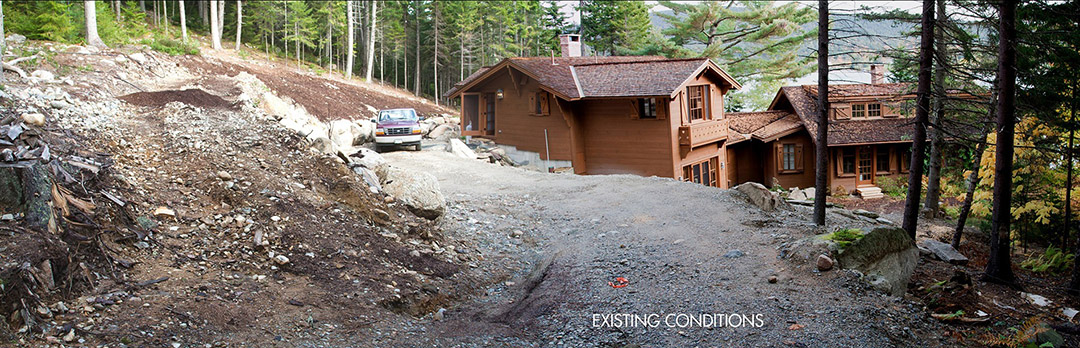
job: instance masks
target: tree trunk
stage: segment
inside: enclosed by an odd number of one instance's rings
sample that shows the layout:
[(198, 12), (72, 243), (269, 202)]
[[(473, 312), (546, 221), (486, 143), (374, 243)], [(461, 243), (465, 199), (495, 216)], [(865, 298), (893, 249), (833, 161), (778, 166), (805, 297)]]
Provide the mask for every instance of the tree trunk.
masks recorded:
[(353, 70), (354, 58), (354, 30), (355, 32), (354, 25), (355, 20), (354, 17), (354, 7), (353, 0), (346, 0), (347, 12), (347, 26), (348, 30), (346, 52), (347, 50), (346, 70), (345, 68), (346, 79), (351, 79)]
[(242, 27), (242, 4), (241, 0), (237, 0), (236, 3), (237, 20), (236, 23), (237, 28), (236, 31), (236, 35), (235, 50), (240, 50), (241, 45)]
[(139, 6), (141, 11), (144, 12), (146, 11), (146, 7), (145, 0), (139, 0)]
[(415, 62), (414, 87), (414, 95), (420, 96), (420, 50), (421, 46), (420, 41), (420, 5), (419, 1), (415, 1), (416, 6), (414, 10), (415, 17), (416, 21), (415, 25), (416, 27), (416, 50), (415, 54), (416, 58)]
[(996, 87), (992, 92), (990, 105), (986, 121), (979, 138), (980, 143), (976, 146), (975, 155), (971, 169), (971, 173), (968, 175), (965, 196), (958, 218), (951, 245), (957, 249), (959, 248), (966, 222), (970, 214), (975, 192), (978, 182), (978, 173), (981, 163), (981, 158), (986, 149), (987, 145), (986, 138), (992, 127), (989, 126), (994, 119), (995, 111), (995, 105), (997, 98), (997, 92)]
[(934, 105), (929, 132), (930, 142), (929, 167), (926, 196), (925, 209), (927, 218), (937, 218), (940, 210), (939, 204), (940, 198), (940, 172), (942, 168), (942, 154), (944, 142), (942, 138), (944, 134), (941, 129), (944, 116), (944, 101), (947, 97), (945, 89), (945, 65), (947, 57), (946, 45), (944, 41), (945, 0), (937, 0), (937, 22), (935, 26), (935, 56), (937, 57), (934, 72)]
[[(1073, 184), (1073, 150), (1075, 134), (1075, 129), (1073, 124), (1076, 110), (1074, 101), (1073, 108), (1070, 113), (1069, 131), (1069, 135), (1067, 147), (1066, 164), (1067, 171), (1066, 180), (1065, 211), (1064, 229), (1062, 239), (1063, 250), (1068, 250), (1068, 246), (1071, 230), (1071, 192)], [(1074, 86), (1071, 96), (1076, 99), (1076, 89)]]
[(221, 44), (221, 40), (219, 32), (218, 11), (218, 7), (216, 3), (217, 0), (211, 0), (209, 5), (210, 21), (212, 44), (212, 49), (217, 50), (222, 48)]
[(186, 16), (186, 11), (185, 4), (184, 0), (179, 0), (179, 6), (180, 21), (182, 36), (182, 42), (186, 43), (188, 37), (187, 33)]
[(169, 19), (167, 9), (167, 2), (166, 0), (162, 0), (161, 5), (162, 3), (162, 15), (163, 23), (165, 30), (166, 34), (168, 34), (169, 30), (168, 31)]
[(408, 62), (408, 58), (409, 54), (408, 49), (408, 26), (408, 22), (407, 4), (402, 6), (406, 8), (402, 11), (403, 15), (403, 33), (404, 31), (402, 46), (402, 64), (403, 64), (402, 68), (403, 82), (402, 80), (403, 89), (407, 91), (409, 89), (408, 84), (409, 80), (408, 71), (409, 73)]
[(209, 0), (197, 0), (197, 4), (202, 25), (202, 28), (206, 28), (208, 25), (207, 21), (208, 19), (208, 6)]
[(4, 83), (5, 81), (3, 73), (3, 56), (6, 51), (6, 36), (4, 32), (3, 0), (0, 0), (0, 83)]
[(1016, 34), (1015, 21), (1017, 4), (1015, 0), (1005, 0), (999, 4), (1000, 10), (999, 64), (998, 69), (999, 96), (997, 106), (997, 138), (992, 218), (992, 230), (990, 236), (990, 254), (982, 280), (1011, 284), (1016, 280), (1011, 268), (1010, 234), (1011, 222), (1012, 181), (1014, 146), (1015, 114), (1016, 64)]
[(99, 47), (105, 47), (105, 45), (99, 36), (97, 30), (95, 1), (91, 0), (84, 0), (85, 14), (86, 36), (87, 44)]
[(908, 188), (902, 225), (912, 240), (916, 240), (916, 235), (920, 203), (924, 165), (926, 141), (926, 127), (930, 111), (930, 107), (932, 68), (934, 49), (934, 0), (924, 0), (921, 26), (920, 67), (918, 75), (917, 100), (917, 106), (910, 168), (908, 182)]
[(366, 74), (365, 81), (371, 83), (373, 75), (374, 59), (375, 35), (377, 18), (377, 1), (372, 1), (370, 4), (371, 7), (369, 23), (370, 21), (370, 27), (368, 35), (367, 52)]
[(826, 222), (826, 212), (828, 163), (827, 159), (828, 155), (827, 138), (829, 122), (829, 110), (828, 91), (829, 83), (828, 79), (829, 69), (828, 61), (829, 53), (829, 25), (828, 0), (819, 0), (818, 45), (818, 106), (817, 129), (817, 142), (815, 146), (816, 165), (815, 174), (814, 220), (816, 225), (824, 226)]
[(438, 2), (432, 2), (432, 5), (435, 6), (435, 22), (432, 23), (432, 26), (435, 27), (435, 50), (431, 53), (432, 59), (432, 65), (435, 71), (435, 75), (433, 79), (435, 87), (435, 92), (432, 98), (435, 99), (435, 105), (438, 106)]

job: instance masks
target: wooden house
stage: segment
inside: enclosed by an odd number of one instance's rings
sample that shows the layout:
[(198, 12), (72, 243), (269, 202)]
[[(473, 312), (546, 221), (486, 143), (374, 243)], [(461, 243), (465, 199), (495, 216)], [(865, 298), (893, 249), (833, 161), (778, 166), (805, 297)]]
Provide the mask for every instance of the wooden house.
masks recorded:
[(460, 99), (461, 109), (461, 131), (463, 135), (488, 138), (540, 167), (570, 166), (578, 174), (630, 174), (676, 178), (712, 186), (727, 187), (726, 148), (729, 126), (724, 111), (724, 97), (730, 90), (742, 87), (710, 59), (667, 59), (655, 56), (635, 57), (579, 57), (580, 44), (576, 35), (563, 35), (563, 56), (507, 58), (492, 66), (480, 69), (453, 87), (444, 97)]

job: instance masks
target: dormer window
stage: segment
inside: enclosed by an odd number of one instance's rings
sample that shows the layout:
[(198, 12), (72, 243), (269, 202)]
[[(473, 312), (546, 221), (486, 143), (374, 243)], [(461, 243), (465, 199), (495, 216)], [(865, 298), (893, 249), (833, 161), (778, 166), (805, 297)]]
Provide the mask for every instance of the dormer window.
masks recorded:
[(866, 105), (864, 104), (852, 104), (851, 107), (852, 108), (851, 115), (852, 118), (862, 118), (866, 117)]
[(881, 117), (882, 115), (882, 105), (879, 103), (871, 103), (866, 105), (867, 111), (867, 116), (870, 117)]

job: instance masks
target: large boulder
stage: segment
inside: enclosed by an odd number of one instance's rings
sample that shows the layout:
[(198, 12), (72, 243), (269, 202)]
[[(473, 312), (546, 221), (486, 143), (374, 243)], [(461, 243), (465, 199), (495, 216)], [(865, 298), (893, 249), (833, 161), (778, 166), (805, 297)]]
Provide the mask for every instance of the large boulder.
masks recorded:
[(787, 199), (792, 200), (799, 200), (797, 201), (807, 200), (808, 198), (804, 192), (805, 191), (803, 191), (796, 187), (797, 188), (793, 188), (789, 191)]
[(841, 267), (860, 271), (873, 286), (894, 296), (901, 296), (907, 291), (907, 284), (918, 262), (919, 252), (915, 244), (903, 229), (894, 227), (882, 227), (873, 230), (841, 250), (837, 259)]
[(458, 139), (451, 139), (446, 146), (446, 151), (447, 151), (459, 157), (467, 159), (476, 159), (477, 157), (476, 153), (460, 140)]
[(437, 139), (444, 136), (444, 135), (453, 134), (453, 126), (446, 124), (440, 124), (435, 126), (431, 131), (427, 133), (427, 138)]
[(285, 101), (270, 92), (264, 92), (262, 95), (262, 99), (263, 103), (261, 105), (264, 110), (267, 114), (271, 115), (280, 120), (287, 115), (291, 108), (288, 102)]
[(374, 170), (380, 166), (387, 163), (384, 157), (379, 153), (373, 150), (366, 148), (359, 148), (357, 152), (349, 155), (351, 163), (373, 170)]
[(747, 182), (734, 187), (734, 189), (746, 195), (749, 202), (754, 205), (765, 211), (774, 211), (778, 209), (790, 209), (789, 205), (775, 193), (770, 191), (764, 186), (758, 183), (752, 182)]
[(376, 169), (376, 173), (380, 180), (383, 190), (407, 206), (411, 212), (418, 216), (432, 220), (439, 218), (445, 212), (445, 198), (441, 193), (437, 178), (429, 173), (408, 171), (387, 165), (382, 165)]
[(354, 121), (355, 129), (357, 130), (356, 139), (357, 144), (361, 144), (374, 141), (375, 139), (375, 124), (369, 119), (362, 119), (360, 120)]
[(340, 148), (346, 148), (358, 144), (357, 139), (362, 131), (355, 123), (347, 120), (336, 120), (329, 123), (329, 137), (332, 142)]

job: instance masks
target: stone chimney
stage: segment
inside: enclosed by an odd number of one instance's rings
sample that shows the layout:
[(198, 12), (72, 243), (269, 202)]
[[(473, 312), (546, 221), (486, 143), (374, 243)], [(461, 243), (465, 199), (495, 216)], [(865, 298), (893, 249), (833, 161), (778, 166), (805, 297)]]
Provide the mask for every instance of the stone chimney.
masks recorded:
[(582, 54), (581, 46), (580, 35), (576, 34), (562, 34), (558, 36), (560, 40), (561, 53), (563, 57), (580, 57)]
[(871, 84), (880, 84), (884, 83), (884, 75), (885, 71), (883, 66), (878, 64), (872, 64), (870, 67)]

